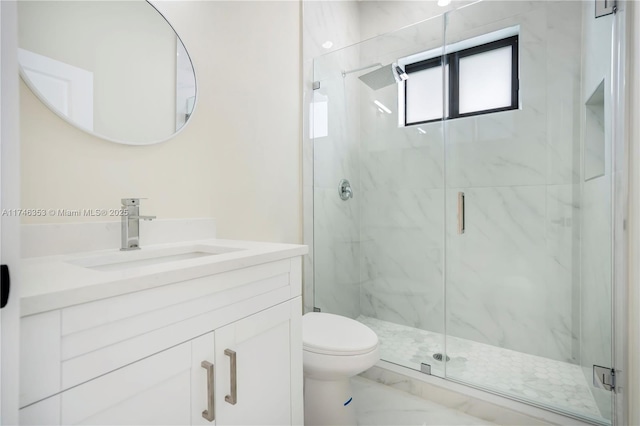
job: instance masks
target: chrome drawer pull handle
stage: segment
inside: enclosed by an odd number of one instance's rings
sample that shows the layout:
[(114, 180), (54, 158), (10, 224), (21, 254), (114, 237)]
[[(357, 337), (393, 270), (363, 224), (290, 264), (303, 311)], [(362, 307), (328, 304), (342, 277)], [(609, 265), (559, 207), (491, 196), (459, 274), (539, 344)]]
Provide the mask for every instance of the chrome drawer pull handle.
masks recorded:
[(225, 401), (234, 406), (237, 402), (237, 375), (236, 352), (229, 349), (225, 349), (224, 354), (230, 357), (230, 379), (231, 391), (230, 395), (225, 395)]
[(211, 422), (215, 420), (215, 409), (214, 386), (214, 365), (207, 361), (202, 361), (201, 366), (207, 370), (207, 400), (208, 408), (202, 412), (202, 417), (208, 421)]

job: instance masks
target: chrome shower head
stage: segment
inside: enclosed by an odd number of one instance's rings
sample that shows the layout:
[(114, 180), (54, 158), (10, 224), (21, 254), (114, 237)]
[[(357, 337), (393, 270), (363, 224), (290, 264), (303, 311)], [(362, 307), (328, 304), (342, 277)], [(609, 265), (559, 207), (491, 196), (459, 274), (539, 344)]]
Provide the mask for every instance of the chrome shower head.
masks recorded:
[(377, 90), (391, 85), (395, 83), (399, 83), (408, 79), (408, 75), (396, 64), (392, 63), (358, 77), (362, 81), (373, 90)]

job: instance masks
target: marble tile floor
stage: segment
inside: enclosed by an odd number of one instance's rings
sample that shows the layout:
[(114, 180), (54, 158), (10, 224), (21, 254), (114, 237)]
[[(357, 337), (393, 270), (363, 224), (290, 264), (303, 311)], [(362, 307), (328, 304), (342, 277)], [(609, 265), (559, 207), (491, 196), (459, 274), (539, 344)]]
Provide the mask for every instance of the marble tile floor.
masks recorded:
[(451, 425), (489, 425), (494, 424), (469, 415), (459, 411), (370, 380), (360, 377), (355, 377), (351, 379), (357, 417), (359, 426), (381, 426), (385, 425), (402, 426)]
[[(446, 366), (447, 377), (486, 388), (522, 399), (568, 411), (601, 421), (603, 419), (580, 366), (458, 338), (447, 337), (447, 351), (450, 358)], [(382, 360), (419, 370), (421, 363), (431, 364), (432, 375), (444, 377), (444, 363), (433, 358), (433, 354), (443, 352), (444, 338), (442, 334), (414, 328), (360, 315), (357, 320), (370, 327), (378, 334), (381, 344), (380, 348)]]

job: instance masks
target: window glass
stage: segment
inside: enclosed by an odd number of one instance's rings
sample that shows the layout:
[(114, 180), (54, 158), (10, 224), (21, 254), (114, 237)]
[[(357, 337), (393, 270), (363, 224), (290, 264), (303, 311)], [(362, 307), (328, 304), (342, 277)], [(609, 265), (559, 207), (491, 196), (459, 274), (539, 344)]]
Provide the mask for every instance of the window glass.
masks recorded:
[[(473, 115), (517, 109), (519, 104), (518, 97), (518, 36), (516, 35), (486, 43), (474, 45), (465, 40), (465, 49), (451, 52), (443, 56), (425, 57), (429, 52), (414, 55), (422, 59), (404, 64), (405, 70), (409, 77), (400, 88), (399, 100), (405, 104), (400, 106), (400, 126), (425, 123), (442, 119), (443, 109), (446, 119), (453, 119)], [(442, 63), (446, 64), (444, 72), (444, 89)]]
[(506, 46), (500, 48), (459, 58), (459, 115), (480, 111), (512, 107), (512, 46)]
[(437, 66), (410, 73), (409, 78), (406, 82), (406, 124), (419, 123), (434, 120), (442, 119), (443, 105), (442, 66)]

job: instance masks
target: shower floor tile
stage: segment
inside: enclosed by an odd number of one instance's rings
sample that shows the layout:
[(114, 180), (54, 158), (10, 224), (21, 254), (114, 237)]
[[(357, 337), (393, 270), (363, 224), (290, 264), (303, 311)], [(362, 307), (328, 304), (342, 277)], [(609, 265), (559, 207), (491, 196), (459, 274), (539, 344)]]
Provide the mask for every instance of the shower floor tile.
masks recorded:
[[(447, 377), (526, 400), (589, 417), (602, 422), (603, 418), (580, 366), (454, 337), (447, 337), (447, 354), (451, 359), (446, 363)], [(432, 355), (444, 352), (444, 335), (359, 315), (357, 320), (368, 326), (376, 332), (380, 340), (380, 353), (383, 360), (419, 370), (422, 363), (430, 364), (432, 375), (444, 377), (444, 362), (435, 360)]]

